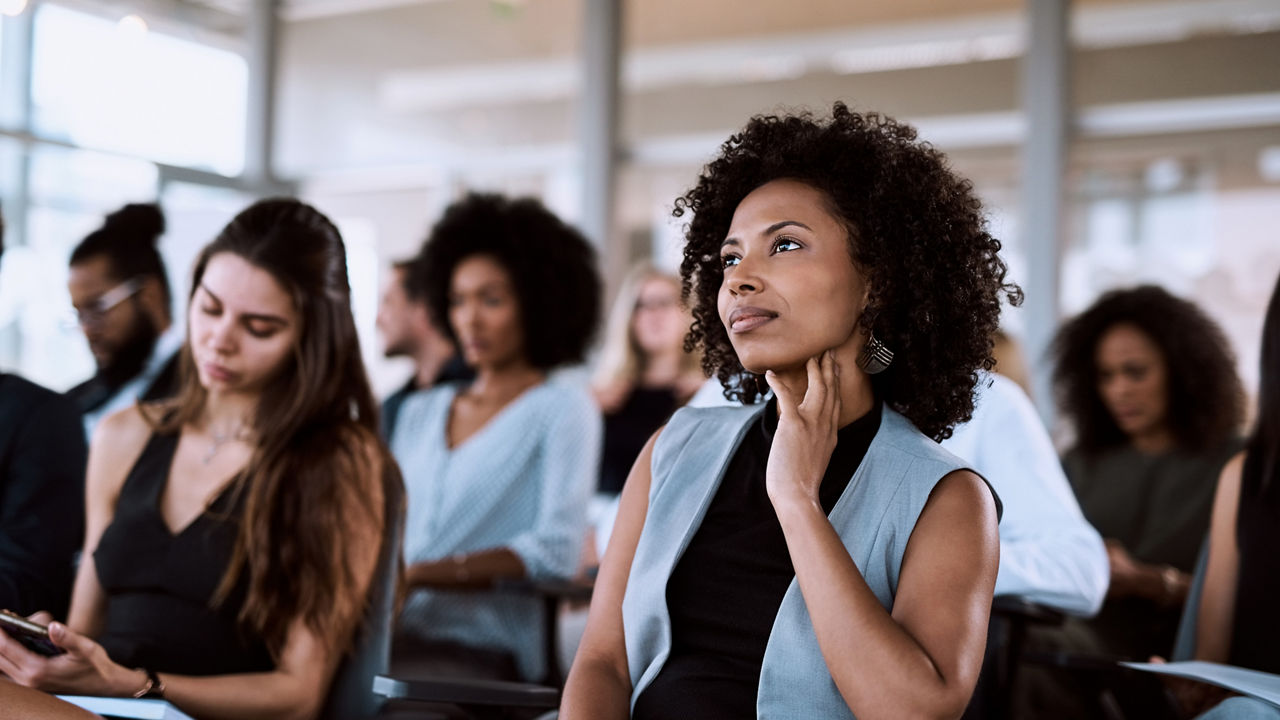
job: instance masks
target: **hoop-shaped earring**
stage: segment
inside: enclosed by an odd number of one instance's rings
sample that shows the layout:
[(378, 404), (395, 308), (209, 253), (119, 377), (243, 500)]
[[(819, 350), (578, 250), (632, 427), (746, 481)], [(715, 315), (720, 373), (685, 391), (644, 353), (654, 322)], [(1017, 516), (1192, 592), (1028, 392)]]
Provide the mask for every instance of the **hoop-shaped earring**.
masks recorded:
[(890, 350), (868, 330), (868, 339), (857, 358), (856, 363), (861, 370), (872, 375), (880, 373), (888, 369), (894, 359), (894, 353)]

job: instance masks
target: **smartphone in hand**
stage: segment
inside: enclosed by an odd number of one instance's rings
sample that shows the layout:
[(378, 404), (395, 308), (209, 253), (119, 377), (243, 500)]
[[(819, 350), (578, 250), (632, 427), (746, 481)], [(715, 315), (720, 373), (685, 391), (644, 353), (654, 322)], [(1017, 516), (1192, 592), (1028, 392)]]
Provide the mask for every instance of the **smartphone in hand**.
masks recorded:
[(43, 656), (51, 657), (65, 653), (63, 649), (57, 646), (50, 640), (47, 627), (32, 621), (8, 610), (0, 610), (0, 628), (10, 636), (17, 640), (28, 649)]

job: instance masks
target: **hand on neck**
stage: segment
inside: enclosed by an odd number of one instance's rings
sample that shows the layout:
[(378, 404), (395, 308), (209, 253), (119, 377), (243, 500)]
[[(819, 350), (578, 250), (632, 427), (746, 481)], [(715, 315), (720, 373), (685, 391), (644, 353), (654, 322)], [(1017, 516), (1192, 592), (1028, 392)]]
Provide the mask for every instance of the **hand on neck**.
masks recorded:
[[(835, 349), (834, 356), (839, 372), (837, 382), (841, 400), (839, 428), (845, 427), (870, 411), (875, 400), (870, 377), (856, 365), (857, 351), (843, 345)], [(794, 393), (796, 397), (804, 397), (809, 385), (809, 378), (805, 363), (796, 366), (774, 370), (776, 378)]]

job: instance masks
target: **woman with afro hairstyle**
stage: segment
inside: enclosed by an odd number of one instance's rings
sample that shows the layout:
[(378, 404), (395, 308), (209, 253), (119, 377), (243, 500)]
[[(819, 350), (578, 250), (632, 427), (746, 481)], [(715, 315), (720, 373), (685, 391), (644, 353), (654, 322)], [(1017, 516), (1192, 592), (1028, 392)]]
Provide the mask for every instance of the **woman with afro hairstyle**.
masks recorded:
[(408, 594), (393, 645), (393, 667), (400, 675), (445, 674), (537, 681), (546, 673), (540, 601), (532, 597), (464, 592), (489, 588), (502, 578), (568, 578), (576, 570), (589, 500), (596, 483), (602, 430), (599, 412), (586, 387), (548, 377), (556, 366), (582, 361), (598, 320), (600, 288), (594, 253), (585, 239), (534, 200), (473, 194), (452, 205), (432, 230), (422, 251), (424, 294), (438, 325), (444, 328), (476, 375), (472, 382), (448, 382), (404, 401), (391, 446), (405, 474), (408, 502), (405, 541)]
[[(743, 407), (681, 408), (646, 446), (624, 488), (619, 516), (602, 565), (585, 635), (566, 689), (561, 718), (792, 718), (959, 717), (969, 701), (982, 661), (998, 556), (998, 502), (980, 477), (936, 444), (971, 415), (978, 370), (992, 367), (990, 352), (1002, 296), (1018, 302), (970, 184), (951, 173), (944, 157), (906, 126), (876, 114), (859, 115), (837, 102), (829, 119), (800, 114), (756, 117), (727, 141), (691, 191), (676, 201), (676, 216), (691, 214), (682, 266), (683, 292), (691, 301), (695, 320), (687, 341), (704, 352), (704, 366)], [(750, 405), (767, 388), (775, 399)]]
[(1086, 517), (1105, 539), (1111, 567), (1110, 587), (1102, 611), (1091, 622), (1070, 620), (1055, 641), (1063, 648), (1142, 660), (1170, 652), (1200, 546), (1208, 529), (1216, 479), (1223, 466), (1240, 445), (1237, 435), (1243, 416), (1243, 394), (1232, 351), (1221, 329), (1200, 308), (1158, 287), (1149, 285), (1109, 292), (1061, 328), (1055, 341), (1055, 383), (1062, 411), (1075, 430), (1075, 445), (1064, 455), (1064, 467)]

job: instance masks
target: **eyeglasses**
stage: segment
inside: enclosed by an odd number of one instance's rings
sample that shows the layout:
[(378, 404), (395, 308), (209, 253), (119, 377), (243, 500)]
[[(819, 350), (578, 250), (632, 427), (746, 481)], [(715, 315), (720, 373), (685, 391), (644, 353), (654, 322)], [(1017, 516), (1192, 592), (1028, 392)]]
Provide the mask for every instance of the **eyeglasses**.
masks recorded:
[(142, 287), (141, 278), (135, 277), (127, 280), (101, 295), (86, 307), (73, 309), (72, 317), (67, 320), (66, 324), (71, 327), (99, 327), (105, 320), (106, 314), (118, 305), (138, 293)]
[(672, 297), (659, 297), (661, 298), (638, 299), (634, 307), (634, 312), (647, 311), (659, 311), (679, 307), (679, 299)]

